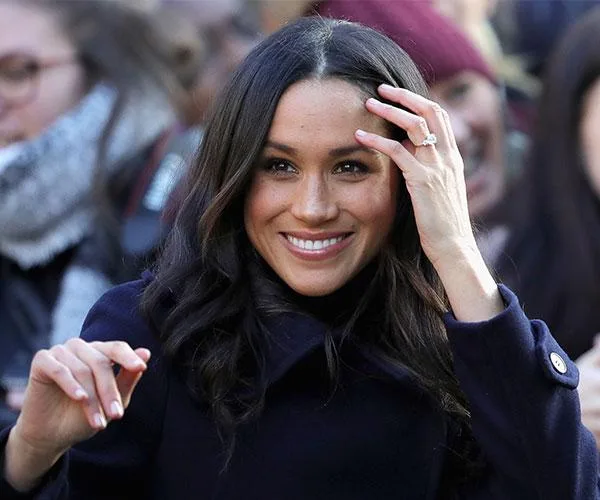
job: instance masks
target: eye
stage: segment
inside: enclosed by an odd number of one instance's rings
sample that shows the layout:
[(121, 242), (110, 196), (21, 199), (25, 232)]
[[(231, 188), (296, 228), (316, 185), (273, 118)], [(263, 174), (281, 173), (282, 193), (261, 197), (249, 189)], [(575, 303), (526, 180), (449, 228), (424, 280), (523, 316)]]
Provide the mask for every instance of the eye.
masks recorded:
[(30, 59), (14, 57), (9, 57), (0, 62), (0, 73), (6, 82), (15, 83), (19, 83), (27, 80), (33, 77), (37, 73), (39, 68), (37, 63)]
[(345, 161), (335, 166), (333, 172), (335, 174), (345, 174), (353, 176), (358, 176), (367, 174), (369, 172), (369, 168), (361, 162), (353, 161)]
[(471, 87), (470, 83), (466, 82), (460, 82), (448, 89), (446, 97), (448, 101), (452, 101), (456, 102), (461, 100), (465, 98), (470, 91)]
[(264, 170), (274, 175), (289, 175), (296, 174), (297, 170), (292, 163), (287, 160), (278, 158), (274, 158), (272, 159), (267, 159), (264, 163)]

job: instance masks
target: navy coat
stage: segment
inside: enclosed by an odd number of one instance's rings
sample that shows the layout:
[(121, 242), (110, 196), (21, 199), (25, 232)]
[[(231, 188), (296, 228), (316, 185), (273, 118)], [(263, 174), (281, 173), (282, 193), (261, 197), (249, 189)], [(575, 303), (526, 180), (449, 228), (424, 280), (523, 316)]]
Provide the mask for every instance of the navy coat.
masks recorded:
[[(31, 495), (18, 495), (4, 481), (0, 486), (0, 498), (72, 499), (205, 499), (209, 500), (412, 499), (458, 498), (465, 499), (589, 500), (599, 498), (597, 453), (593, 437), (581, 424), (577, 392), (578, 370), (550, 335), (544, 323), (527, 319), (511, 291), (499, 285), (507, 308), (492, 320), (478, 323), (460, 323), (449, 313), (444, 319), (454, 357), (456, 374), (471, 406), (473, 431), (490, 464), (485, 474), (451, 492), (443, 478), (448, 474), (456, 435), (450, 421), (417, 386), (408, 373), (382, 365), (366, 352), (347, 350), (340, 387), (332, 397), (327, 388), (323, 354), (324, 325), (303, 315), (283, 315), (272, 324), (278, 335), (269, 357), (266, 408), (255, 422), (242, 425), (231, 464), (223, 472), (223, 448), (205, 408), (190, 397), (182, 380), (160, 354), (160, 345), (137, 310), (144, 283), (139, 281), (120, 286), (107, 293), (90, 312), (81, 336), (88, 340), (127, 340), (134, 348), (144, 346), (154, 351), (152, 359), (122, 420), (111, 423), (106, 431), (75, 447), (53, 469), (39, 489)], [(8, 431), (0, 434), (0, 445), (5, 446)]]

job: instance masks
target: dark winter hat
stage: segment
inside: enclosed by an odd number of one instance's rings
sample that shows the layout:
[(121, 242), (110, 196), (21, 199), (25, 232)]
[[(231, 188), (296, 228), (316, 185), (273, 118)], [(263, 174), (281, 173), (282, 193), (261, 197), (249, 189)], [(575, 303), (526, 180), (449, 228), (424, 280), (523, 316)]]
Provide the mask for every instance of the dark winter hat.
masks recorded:
[(445, 80), (463, 71), (473, 71), (482, 75), (495, 84), (496, 79), (492, 71), (474, 46), (453, 22), (437, 12), (430, 4), (428, 0), (325, 0), (318, 5), (317, 10), (319, 15), (358, 22), (385, 33), (407, 52), (419, 68), (424, 78), (429, 85)]

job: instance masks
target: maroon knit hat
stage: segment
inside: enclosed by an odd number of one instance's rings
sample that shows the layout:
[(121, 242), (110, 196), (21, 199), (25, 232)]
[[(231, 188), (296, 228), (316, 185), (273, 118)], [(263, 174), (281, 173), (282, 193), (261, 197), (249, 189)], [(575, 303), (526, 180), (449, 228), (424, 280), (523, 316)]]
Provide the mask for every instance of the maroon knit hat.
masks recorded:
[(454, 23), (434, 10), (428, 0), (324, 0), (317, 8), (317, 12), (322, 16), (348, 20), (358, 22), (375, 29), (387, 35), (409, 54), (421, 72), (428, 85), (445, 80), (462, 71), (474, 71), (488, 78), (491, 82), (496, 83), (495, 76), (478, 51)]

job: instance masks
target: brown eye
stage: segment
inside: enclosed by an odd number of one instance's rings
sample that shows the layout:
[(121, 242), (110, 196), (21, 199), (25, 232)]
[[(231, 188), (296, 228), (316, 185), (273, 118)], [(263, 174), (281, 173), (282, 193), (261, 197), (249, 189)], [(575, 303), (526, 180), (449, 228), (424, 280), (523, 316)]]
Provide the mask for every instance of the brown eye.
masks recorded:
[(276, 175), (281, 175), (292, 174), (296, 172), (296, 168), (288, 160), (280, 159), (270, 159), (265, 162), (264, 169), (268, 172), (272, 173)]
[(335, 166), (333, 173), (338, 174), (363, 175), (369, 172), (369, 170), (367, 166), (360, 162), (352, 161), (347, 161), (339, 164)]
[(20, 56), (9, 56), (0, 60), (0, 76), (7, 82), (16, 84), (24, 82), (34, 77), (37, 73), (39, 69), (38, 63), (32, 59)]

